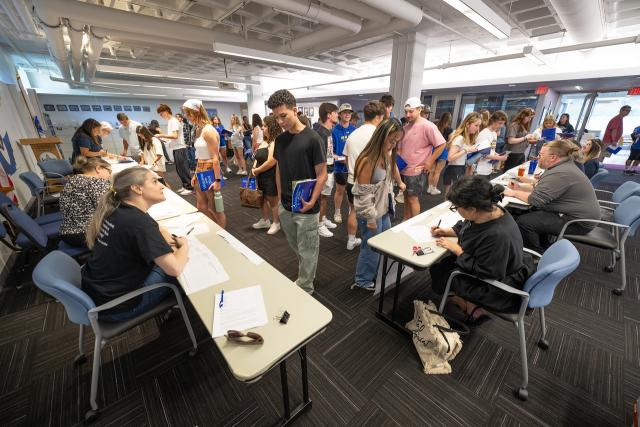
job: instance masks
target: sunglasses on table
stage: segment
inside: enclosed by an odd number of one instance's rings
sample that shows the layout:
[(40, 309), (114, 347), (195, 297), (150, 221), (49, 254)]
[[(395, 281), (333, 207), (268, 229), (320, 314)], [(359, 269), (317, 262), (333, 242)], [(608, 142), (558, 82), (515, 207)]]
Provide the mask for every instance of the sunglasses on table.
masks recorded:
[(244, 332), (233, 330), (229, 330), (226, 335), (227, 340), (231, 341), (238, 344), (247, 345), (256, 345), (263, 344), (264, 340), (262, 336), (256, 333), (252, 332), (242, 333)]

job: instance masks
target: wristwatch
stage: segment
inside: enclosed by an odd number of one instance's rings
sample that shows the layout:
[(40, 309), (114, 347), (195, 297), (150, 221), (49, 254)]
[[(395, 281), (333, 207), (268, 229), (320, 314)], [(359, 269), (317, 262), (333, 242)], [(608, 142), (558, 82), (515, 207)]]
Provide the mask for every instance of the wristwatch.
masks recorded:
[(216, 177), (215, 182), (221, 182), (221, 179), (217, 178)]

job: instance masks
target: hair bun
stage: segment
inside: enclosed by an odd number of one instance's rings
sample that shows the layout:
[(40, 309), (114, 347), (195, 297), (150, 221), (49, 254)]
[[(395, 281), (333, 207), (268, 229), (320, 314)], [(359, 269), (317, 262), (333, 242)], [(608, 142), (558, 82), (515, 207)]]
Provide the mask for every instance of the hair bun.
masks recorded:
[(504, 192), (505, 188), (501, 185), (497, 184), (493, 185), (490, 191), (490, 198), (492, 203), (497, 203), (502, 202), (502, 201), (504, 197)]

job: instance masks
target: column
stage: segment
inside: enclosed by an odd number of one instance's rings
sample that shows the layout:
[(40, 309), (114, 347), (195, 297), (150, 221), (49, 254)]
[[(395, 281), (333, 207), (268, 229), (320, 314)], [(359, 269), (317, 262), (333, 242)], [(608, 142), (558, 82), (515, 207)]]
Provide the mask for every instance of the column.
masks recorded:
[[(266, 100), (263, 95), (263, 88), (261, 84), (259, 85), (255, 85), (247, 86), (247, 93), (248, 117), (251, 123), (251, 118), (254, 113), (259, 114), (261, 118), (264, 118), (266, 109), (265, 104), (266, 104)], [(260, 81), (261, 83), (261, 77), (252, 77), (251, 80)]]
[(413, 96), (421, 98), (421, 91), (426, 49), (426, 36), (417, 32), (406, 35), (395, 36), (393, 40), (392, 60), (390, 78), (390, 91), (396, 102), (393, 110), (395, 117), (401, 117), (404, 113), (404, 101)]

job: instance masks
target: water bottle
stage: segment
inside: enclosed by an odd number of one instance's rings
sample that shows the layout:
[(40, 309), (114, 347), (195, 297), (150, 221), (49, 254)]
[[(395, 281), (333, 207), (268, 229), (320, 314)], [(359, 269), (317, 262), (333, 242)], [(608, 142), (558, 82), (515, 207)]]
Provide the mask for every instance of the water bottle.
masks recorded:
[(220, 213), (224, 212), (224, 208), (223, 199), (221, 191), (214, 191), (214, 203), (215, 211), (219, 213)]

